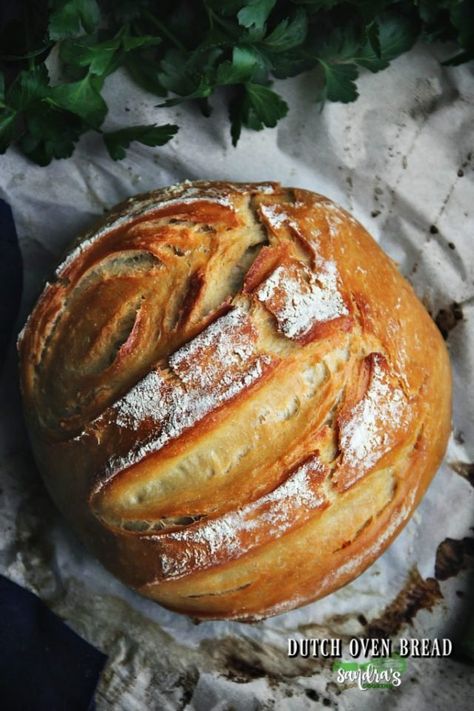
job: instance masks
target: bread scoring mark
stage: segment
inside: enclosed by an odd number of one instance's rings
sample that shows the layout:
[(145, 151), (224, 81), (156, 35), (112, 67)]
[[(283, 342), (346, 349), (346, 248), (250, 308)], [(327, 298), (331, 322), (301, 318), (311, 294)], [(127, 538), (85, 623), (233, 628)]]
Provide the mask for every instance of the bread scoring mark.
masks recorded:
[(315, 510), (324, 508), (327, 504), (321, 485), (328, 473), (328, 468), (322, 464), (317, 455), (313, 455), (295, 469), (281, 485), (269, 493), (235, 511), (231, 511), (216, 519), (199, 522), (182, 530), (164, 534), (155, 534), (150, 537), (162, 544), (161, 561), (163, 577), (167, 580), (180, 578), (193, 572), (211, 567), (221, 562), (240, 557), (255, 547), (263, 544), (304, 523)]
[[(253, 220), (248, 209), (249, 196), (243, 192), (223, 195), (224, 188), (198, 191), (195, 187), (184, 196), (201, 198), (202, 209), (192, 208), (185, 228), (172, 226), (174, 217), (164, 214), (163, 208), (186, 218), (178, 199), (171, 205), (163, 191), (156, 196), (142, 220), (134, 218), (115, 231), (112, 216), (101, 240), (98, 234), (81, 255), (68, 266), (67, 276), (58, 280), (45, 301), (58, 306), (58, 315), (48, 341), (44, 338), (45, 328), (40, 328), (43, 351), (52, 355), (39, 359), (41, 371), (36, 379), (38, 399), (48, 403), (44, 409), (48, 413), (41, 424), (52, 436), (69, 437), (76, 434), (149, 369), (218, 315), (223, 303), (229, 307), (232, 298), (241, 286), (236, 274), (237, 284), (227, 278), (226, 267), (230, 272), (238, 259), (252, 247), (255, 240), (265, 240), (265, 231), (252, 231)], [(116, 284), (122, 273), (131, 285), (136, 273), (136, 289), (146, 299), (141, 312), (139, 337), (118, 352), (115, 330), (123, 331), (119, 318), (121, 306), (134, 297), (129, 288), (126, 294)], [(83, 308), (76, 299), (87, 286), (91, 288), (91, 308)], [(216, 225), (210, 233), (199, 233), (199, 219), (208, 218)], [(93, 351), (98, 357), (93, 360), (87, 343), (94, 337), (102, 348)], [(52, 397), (39, 383), (49, 380), (59, 397)], [(71, 326), (61, 318), (69, 313)], [(163, 271), (155, 279), (155, 265)], [(224, 207), (225, 202), (236, 206), (230, 210)], [(46, 321), (48, 314), (43, 308), (42, 321)], [(95, 283), (100, 291), (94, 300)], [(73, 362), (78, 366), (70, 369), (66, 364)], [(62, 343), (55, 349), (58, 334)], [(216, 208), (216, 199), (224, 202)], [(114, 291), (117, 308), (113, 308)], [(244, 260), (253, 258), (252, 251)], [(67, 407), (62, 404), (68, 399)]]
[(235, 206), (230, 196), (219, 194), (216, 190), (207, 195), (202, 195), (202, 191), (195, 188), (188, 188), (177, 198), (157, 200), (156, 195), (149, 198), (145, 203), (141, 202), (135, 205), (131, 204), (131, 208), (128, 213), (110, 221), (107, 225), (79, 243), (66, 257), (57, 268), (55, 274), (57, 278), (64, 276), (70, 266), (96, 243), (110, 233), (114, 232), (124, 224), (131, 228), (137, 220), (146, 216), (150, 219), (152, 213), (155, 218), (165, 217), (171, 209), (173, 214), (179, 214), (179, 207), (183, 205), (189, 213), (189, 208), (205, 206), (210, 203), (225, 208), (235, 213)]
[(250, 319), (241, 308), (235, 308), (226, 315), (214, 322), (197, 336), (169, 357), (169, 365), (175, 374), (188, 386), (192, 386), (204, 389), (212, 387), (224, 387), (233, 380), (235, 374), (245, 370), (249, 361), (256, 356), (256, 350), (257, 332)]
[(262, 248), (246, 273), (243, 283), (243, 293), (246, 294), (252, 293), (276, 268), (281, 261), (288, 259), (289, 255), (288, 245), (279, 244), (270, 246), (266, 245)]
[(201, 593), (184, 595), (184, 597), (188, 599), (196, 599), (206, 597), (214, 597), (218, 596), (231, 595), (241, 591), (250, 587), (254, 583), (248, 582), (235, 587), (218, 591), (209, 591)]
[[(338, 349), (328, 356), (331, 366), (309, 347), (305, 353), (299, 369), (285, 368), (285, 361), (280, 362), (280, 369), (270, 368), (265, 377), (251, 393), (246, 392), (236, 405), (231, 406), (233, 417), (221, 416), (222, 422), (214, 424), (212, 446), (207, 438), (195, 439), (193, 430), (189, 438), (172, 444), (163, 458), (142, 465), (141, 469), (132, 470), (112, 483), (94, 503), (99, 516), (109, 527), (137, 531), (171, 528), (169, 518), (178, 515), (219, 515), (254, 497), (257, 490), (262, 494), (273, 489), (281, 480), (282, 473), (295, 465), (308, 449), (320, 452), (321, 461), (334, 461), (334, 454), (327, 455), (328, 447), (334, 448), (322, 435), (328, 416), (330, 421), (335, 407), (332, 391), (339, 391), (345, 371), (340, 367), (348, 357), (347, 349)], [(267, 442), (267, 455), (263, 458), (259, 453), (261, 442)], [(148, 429), (147, 420), (142, 420), (141, 435), (145, 435)], [(240, 446), (228, 447), (239, 433)]]
[(180, 435), (213, 411), (259, 380), (274, 360), (271, 356), (258, 353), (256, 346), (256, 333), (249, 316), (240, 308), (235, 308), (211, 324), (187, 344), (178, 349), (169, 359), (170, 372), (153, 370), (111, 407), (117, 426), (138, 432), (144, 426), (152, 432), (145, 441), (136, 443), (125, 456), (112, 457), (106, 468), (106, 475), (98, 488), (113, 475), (137, 463), (149, 454), (158, 452), (163, 446)]
[(339, 447), (342, 457), (341, 464), (334, 477), (338, 489), (343, 490), (351, 486), (372, 468), (388, 452), (392, 449), (407, 430), (411, 419), (408, 400), (402, 388), (395, 384), (393, 376), (383, 355), (379, 353), (372, 353), (364, 359), (363, 368), (369, 371), (361, 373), (362, 377), (368, 377), (368, 385), (361, 399), (348, 408), (343, 406), (338, 418), (338, 433)]
[(385, 527), (377, 537), (373, 545), (364, 549), (363, 553), (350, 558), (344, 563), (336, 567), (329, 573), (317, 582), (316, 588), (309, 594), (302, 596), (296, 595), (290, 599), (284, 601), (264, 610), (262, 614), (252, 614), (248, 616), (236, 615), (229, 619), (244, 619), (250, 618), (255, 621), (291, 610), (299, 605), (316, 599), (329, 590), (333, 591), (342, 585), (357, 572), (363, 572), (360, 567), (365, 565), (365, 569), (372, 563), (388, 544), (393, 536), (411, 514), (417, 496), (417, 487), (415, 486), (408, 493), (402, 505), (394, 510)]
[(229, 192), (246, 195), (249, 194), (253, 195), (261, 193), (266, 194), (271, 194), (282, 189), (278, 182), (255, 182), (251, 183), (241, 182), (227, 182), (211, 183), (205, 180), (197, 181), (191, 181), (187, 179), (179, 183), (174, 184), (163, 190), (163, 193), (172, 195), (176, 193), (180, 193), (186, 188), (200, 194), (205, 190), (209, 193), (219, 191), (224, 193)]
[[(305, 206), (298, 202), (286, 206), (295, 214), (293, 216), (283, 208), (282, 204), (268, 203), (259, 203), (256, 214), (262, 219), (263, 223), (278, 240), (280, 249), (286, 244), (294, 244), (295, 239), (297, 244), (309, 258), (312, 264), (315, 262), (317, 256), (315, 246), (322, 232), (311, 224), (309, 227), (310, 239), (302, 231), (298, 221), (298, 213), (294, 210)], [(271, 240), (274, 244), (275, 239)], [(288, 237), (291, 239), (288, 243)]]
[(317, 270), (314, 272), (299, 260), (290, 260), (285, 264), (278, 266), (263, 283), (256, 292), (256, 296), (276, 318), (279, 329), (288, 338), (297, 340), (309, 333), (315, 325), (350, 315), (339, 287), (339, 275), (336, 264), (332, 261), (319, 258), (317, 262)]
[(415, 485), (408, 493), (404, 500), (403, 505), (394, 510), (387, 524), (376, 539), (375, 543), (358, 556), (349, 560), (330, 573), (328, 577), (333, 581), (360, 568), (364, 560), (369, 564), (373, 561), (379, 552), (390, 540), (394, 534), (402, 525), (412, 511), (416, 499), (417, 489)]
[[(100, 483), (97, 490), (114, 475), (138, 463), (148, 455), (156, 453), (172, 440), (178, 437), (206, 416), (260, 379), (272, 360), (266, 355), (256, 360), (237, 381), (229, 377), (220, 392), (207, 392), (197, 389), (187, 390), (175, 384), (168, 390), (158, 372), (157, 389), (149, 401), (148, 417), (159, 427), (159, 435), (154, 434), (136, 447), (131, 449), (125, 456), (111, 457), (106, 468), (105, 476)], [(112, 407), (118, 411), (116, 422), (120, 426), (131, 427), (137, 431), (143, 424), (143, 420), (135, 419), (133, 414), (139, 412), (138, 399), (143, 396), (146, 386), (139, 383), (128, 393), (128, 403), (123, 412), (121, 408), (122, 400)], [(163, 393), (164, 397), (162, 401), (159, 393)], [(134, 403), (130, 407), (130, 400)]]

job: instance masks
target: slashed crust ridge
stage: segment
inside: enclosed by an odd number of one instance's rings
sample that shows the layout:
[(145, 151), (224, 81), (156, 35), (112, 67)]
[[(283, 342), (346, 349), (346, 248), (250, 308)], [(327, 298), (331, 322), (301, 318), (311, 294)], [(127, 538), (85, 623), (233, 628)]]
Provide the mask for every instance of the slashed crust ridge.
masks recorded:
[(332, 202), (316, 194), (275, 184), (241, 184), (196, 182), (136, 197), (117, 207), (106, 220), (82, 238), (59, 267), (31, 315), (19, 342), (23, 393), (33, 446), (49, 490), (101, 560), (127, 583), (168, 607), (200, 617), (252, 619), (290, 609), (327, 593), (361, 573), (393, 539), (414, 509), (442, 457), (450, 427), (450, 370), (443, 341), (413, 291), (359, 223)]

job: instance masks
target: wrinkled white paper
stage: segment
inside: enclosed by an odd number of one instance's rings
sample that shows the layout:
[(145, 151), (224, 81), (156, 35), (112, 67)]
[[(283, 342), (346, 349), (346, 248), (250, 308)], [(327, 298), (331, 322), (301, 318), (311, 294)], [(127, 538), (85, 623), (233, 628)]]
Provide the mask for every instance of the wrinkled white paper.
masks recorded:
[[(159, 150), (133, 144), (124, 161), (113, 163), (96, 135), (84, 137), (72, 159), (38, 168), (13, 149), (0, 159), (0, 194), (13, 208), (24, 259), (25, 286), (19, 327), (67, 244), (99, 214), (127, 196), (187, 179), (274, 180), (323, 193), (353, 212), (399, 265), (433, 315), (455, 302), (461, 305), (463, 316), (448, 335), (454, 373), (454, 432), (446, 458), (416, 514), (389, 550), (356, 581), (321, 601), (254, 625), (223, 622), (194, 623), (136, 595), (108, 574), (81, 545), (50, 502), (32, 462), (21, 421), (16, 381), (16, 355), (13, 348), (1, 383), (0, 448), (0, 572), (35, 592), (79, 633), (110, 656), (97, 693), (98, 711), (158, 709), (221, 710), (340, 708), (350, 710), (466, 708), (470, 700), (469, 667), (451, 659), (412, 659), (398, 689), (365, 692), (338, 684), (330, 661), (287, 658), (288, 637), (339, 637), (363, 635), (362, 615), (368, 620), (376, 618), (400, 591), (414, 565), (423, 578), (433, 577), (437, 545), (447, 537), (461, 539), (471, 533), (474, 488), (448, 464), (473, 461), (474, 410), (472, 374), (474, 370), (474, 248), (474, 65), (443, 69), (430, 49), (419, 47), (378, 75), (364, 74), (359, 81), (360, 98), (354, 105), (328, 104), (322, 112), (311, 100), (316, 88), (310, 75), (277, 85), (292, 108), (276, 129), (258, 133), (245, 131), (237, 148), (231, 147), (225, 107), (218, 99), (210, 121), (192, 107), (156, 110), (157, 98), (140, 91), (122, 74), (112, 75), (105, 86), (111, 114), (107, 129), (132, 124), (176, 122), (181, 128), (175, 140)], [(396, 636), (448, 637), (463, 615), (463, 599), (455, 593), (468, 583), (466, 573), (439, 584), (445, 599), (431, 611), (419, 611), (411, 627), (402, 628)]]

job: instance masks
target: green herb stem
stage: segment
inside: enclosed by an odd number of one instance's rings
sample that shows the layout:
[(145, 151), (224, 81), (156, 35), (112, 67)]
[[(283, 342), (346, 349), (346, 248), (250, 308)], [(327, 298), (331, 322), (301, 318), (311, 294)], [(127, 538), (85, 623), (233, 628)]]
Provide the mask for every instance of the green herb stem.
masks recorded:
[(187, 52), (185, 45), (167, 28), (165, 24), (149, 11), (144, 9), (143, 15), (159, 29), (176, 47), (184, 52)]

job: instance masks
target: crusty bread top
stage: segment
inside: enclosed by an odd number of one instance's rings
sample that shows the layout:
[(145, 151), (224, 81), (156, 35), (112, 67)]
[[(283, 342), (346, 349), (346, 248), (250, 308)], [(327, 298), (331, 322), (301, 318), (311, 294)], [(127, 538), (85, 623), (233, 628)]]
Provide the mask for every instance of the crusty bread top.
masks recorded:
[[(34, 445), (53, 495), (84, 533), (101, 530), (106, 542), (95, 546), (102, 558), (111, 540), (120, 541), (122, 562), (112, 566), (129, 581), (143, 589), (223, 566), (272, 545), (273, 540), (300, 529), (333, 507), (364, 480), (380, 492), (379, 512), (396, 499), (397, 477), (417, 477), (406, 466), (428, 430), (433, 406), (438, 405), (438, 430), (422, 472), (424, 488), (440, 459), (449, 429), (450, 379), (445, 347), (436, 329), (410, 287), (358, 222), (328, 199), (307, 191), (283, 188), (276, 184), (187, 183), (126, 201), (81, 240), (58, 268), (53, 282), (46, 287), (19, 340), (23, 394)], [(133, 538), (160, 553), (151, 568), (141, 569), (123, 553)], [(347, 524), (348, 543), (367, 525), (354, 516), (354, 530)], [(80, 482), (67, 480), (69, 467)]]

